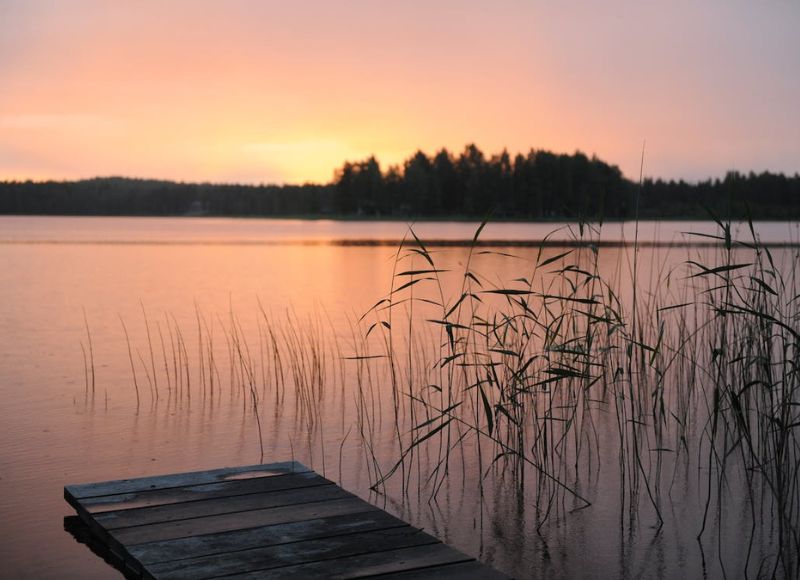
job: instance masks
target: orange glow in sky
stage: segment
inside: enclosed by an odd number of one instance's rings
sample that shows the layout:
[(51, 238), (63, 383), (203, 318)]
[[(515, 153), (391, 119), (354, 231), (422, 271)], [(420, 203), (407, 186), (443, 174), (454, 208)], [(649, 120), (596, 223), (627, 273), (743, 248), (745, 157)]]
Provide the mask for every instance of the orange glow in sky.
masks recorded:
[(727, 169), (800, 172), (800, 34), (800, 4), (793, 1), (752, 3), (735, 0), (594, 3), (572, 0), (555, 3), (515, 0), (496, 2), (273, 1), (109, 2), (102, 0), (1, 0), (0, 13), (0, 179), (80, 178), (106, 174), (194, 181), (279, 182), (329, 181), (341, 162), (376, 155), (384, 166), (402, 161), (418, 149), (431, 153), (444, 146), (457, 153), (472, 141), (487, 153), (538, 148), (570, 153), (578, 149), (620, 166), (627, 176), (637, 178), (642, 144), (646, 139), (646, 175), (693, 179), (722, 175)]

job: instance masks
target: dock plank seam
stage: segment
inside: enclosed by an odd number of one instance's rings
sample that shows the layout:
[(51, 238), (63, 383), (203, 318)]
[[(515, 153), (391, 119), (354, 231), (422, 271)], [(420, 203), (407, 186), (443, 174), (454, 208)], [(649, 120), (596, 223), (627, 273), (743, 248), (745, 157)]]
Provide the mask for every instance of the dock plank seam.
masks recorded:
[(444, 544), (440, 540), (352, 494), (296, 461), (274, 463), (65, 486), (63, 495), (92, 533), (113, 556), (123, 574), (158, 580), (201, 579), (314, 578), (398, 578), (419, 579), (444, 577), (500, 579), (509, 577)]
[[(172, 559), (174, 560), (152, 561), (148, 562), (148, 565), (163, 564), (163, 563), (182, 562), (203, 557), (211, 557), (253, 550), (263, 549), (261, 547), (254, 547), (250, 548), (244, 548), (226, 551), (226, 552), (207, 553), (199, 556), (194, 556)], [(365, 533), (360, 531), (353, 532), (320, 536), (307, 539), (301, 539), (290, 541), (271, 544), (268, 547), (277, 547), (295, 544), (299, 544), (313, 540), (323, 540), (351, 535), (355, 535)], [(406, 527), (410, 527), (409, 524), (402, 523), (397, 525), (369, 530), (371, 532), (377, 532), (389, 530), (398, 530)]]

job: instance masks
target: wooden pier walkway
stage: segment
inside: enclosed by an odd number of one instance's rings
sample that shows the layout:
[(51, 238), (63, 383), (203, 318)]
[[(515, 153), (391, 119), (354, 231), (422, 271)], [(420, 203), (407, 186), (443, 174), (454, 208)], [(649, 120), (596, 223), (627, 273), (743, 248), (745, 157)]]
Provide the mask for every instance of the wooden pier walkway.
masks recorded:
[(376, 576), (388, 579), (498, 579), (507, 577), (348, 492), (295, 461), (125, 480), (65, 486), (65, 497), (98, 540), (108, 547), (128, 576), (160, 579), (261, 578), (364, 578)]

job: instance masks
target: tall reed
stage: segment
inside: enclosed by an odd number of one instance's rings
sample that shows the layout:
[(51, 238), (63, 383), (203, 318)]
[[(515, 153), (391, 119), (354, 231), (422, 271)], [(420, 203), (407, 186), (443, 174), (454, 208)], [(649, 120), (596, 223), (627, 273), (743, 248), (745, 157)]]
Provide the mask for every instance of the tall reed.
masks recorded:
[(187, 347), (186, 333), (174, 316), (165, 315), (160, 354), (152, 346), (147, 315), (142, 307), (149, 356), (135, 360), (128, 330), (122, 320), (138, 406), (138, 375), (148, 376), (154, 403), (164, 383), (174, 406), (214, 406), (224, 395), (240, 409), (244, 424), (255, 426), (262, 458), (280, 439), (326, 471), (345, 477), (358, 456), (373, 491), (403, 504), (434, 502), (455, 486), (474, 487), (475, 497), (488, 501), (501, 490), (510, 490), (536, 513), (536, 529), (545, 537), (548, 527), (568, 520), (571, 513), (607, 499), (599, 495), (603, 477), (613, 479), (621, 526), (632, 538), (641, 522), (658, 530), (670, 517), (679, 488), (694, 490), (701, 499), (697, 518), (688, 523), (701, 551), (715, 538), (721, 543), (728, 512), (744, 507), (748, 516), (746, 572), (754, 575), (796, 577), (800, 574), (800, 292), (796, 277), (797, 255), (782, 254), (780, 263), (749, 224), (749, 237), (736, 241), (732, 224), (716, 218), (718, 233), (702, 235), (715, 249), (693, 250), (679, 263), (666, 251), (640, 263), (637, 233), (630, 261), (604, 262), (603, 224), (579, 223), (568, 228), (569, 246), (554, 247), (549, 238), (531, 252), (481, 246), (482, 223), (469, 246), (454, 258), (426, 245), (412, 229), (394, 254), (388, 292), (343, 334), (323, 315), (302, 317), (293, 311), (270, 313), (259, 303), (257, 317), (240, 319), (233, 309), (214, 318), (195, 306), (197, 349)]
[[(483, 494), (483, 479), (511, 472), (514, 485), (535, 503), (542, 526), (552, 515), (591, 505), (581, 490), (592, 466), (602, 454), (596, 429), (608, 408), (614, 413), (619, 445), (619, 475), (622, 511), (639, 514), (643, 494), (658, 527), (664, 523), (662, 513), (683, 455), (705, 474), (705, 516), (696, 534), (702, 540), (712, 506), (719, 525), (727, 502), (749, 498), (753, 536), (762, 517), (767, 517), (778, 548), (770, 560), (752, 564), (792, 578), (798, 573), (800, 506), (800, 462), (799, 299), (793, 264), (776, 265), (769, 248), (760, 243), (751, 222), (749, 241), (734, 241), (730, 224), (716, 219), (720, 234), (703, 235), (719, 243), (713, 263), (688, 258), (682, 270), (650, 264), (658, 276), (641, 289), (635, 254), (628, 278), (605, 276), (598, 263), (601, 227), (579, 223), (571, 249), (553, 251), (543, 245), (525, 273), (509, 281), (495, 280), (474, 270), (475, 245), (466, 253), (459, 291), (447, 299), (443, 292), (445, 271), (437, 266), (437, 257), (411, 232), (412, 241), (402, 247), (396, 261), (413, 263), (409, 269), (396, 268), (391, 293), (367, 312), (365, 334), (391, 368), (406, 359), (406, 382), (393, 378), (392, 394), (399, 454), (391, 464), (379, 469), (378, 488), (399, 474), (403, 489), (415, 469), (434, 499), (450, 475), (453, 453), (472, 456), (479, 475), (475, 480)], [(426, 336), (435, 336), (434, 365), (426, 367), (414, 348)], [(404, 341), (398, 340), (398, 308), (405, 317)], [(493, 252), (495, 258), (523, 262), (509, 253)]]

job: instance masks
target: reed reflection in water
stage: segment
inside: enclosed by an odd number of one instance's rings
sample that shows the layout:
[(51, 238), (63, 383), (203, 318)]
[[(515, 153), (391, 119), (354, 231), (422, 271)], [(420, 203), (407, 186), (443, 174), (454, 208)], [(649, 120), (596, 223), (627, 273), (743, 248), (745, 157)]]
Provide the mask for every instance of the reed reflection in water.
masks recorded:
[[(633, 250), (616, 248), (430, 248), (409, 243), (397, 256), (392, 248), (243, 246), (14, 245), (1, 247), (19, 284), (6, 286), (15, 308), (3, 308), (9, 327), (2, 370), (9, 402), (3, 453), (19, 468), (0, 484), (47, 498), (61, 482), (40, 483), (46, 477), (73, 481), (194, 469), (294, 457), (463, 549), (519, 576), (589, 577), (600, 572), (621, 576), (719, 575), (749, 568), (751, 575), (794, 574), (797, 515), (794, 362), (794, 250), (726, 246), (723, 234), (719, 249), (642, 249), (637, 260), (637, 313), (633, 314)], [(64, 546), (56, 552), (73, 567), (87, 567), (81, 551)], [(42, 511), (63, 512), (57, 499), (42, 501)], [(382, 296), (392, 300), (369, 310)], [(7, 503), (3, 512), (20, 518)], [(11, 365), (12, 358), (36, 364)]]

